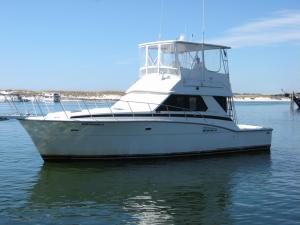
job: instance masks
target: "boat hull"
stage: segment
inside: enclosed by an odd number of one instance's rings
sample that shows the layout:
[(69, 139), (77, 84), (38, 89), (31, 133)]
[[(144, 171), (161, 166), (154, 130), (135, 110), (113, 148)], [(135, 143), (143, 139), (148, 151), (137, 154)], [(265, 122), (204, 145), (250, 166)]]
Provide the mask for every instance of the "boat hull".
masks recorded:
[(168, 157), (204, 154), (228, 153), (244, 151), (265, 150), (270, 150), (272, 130), (270, 129), (233, 130), (212, 125), (198, 123), (159, 121), (122, 121), (98, 122), (60, 121), (28, 120), (24, 119), (20, 121), (31, 137), (39, 152), (44, 160), (65, 160), (88, 159), (107, 159), (153, 157)]

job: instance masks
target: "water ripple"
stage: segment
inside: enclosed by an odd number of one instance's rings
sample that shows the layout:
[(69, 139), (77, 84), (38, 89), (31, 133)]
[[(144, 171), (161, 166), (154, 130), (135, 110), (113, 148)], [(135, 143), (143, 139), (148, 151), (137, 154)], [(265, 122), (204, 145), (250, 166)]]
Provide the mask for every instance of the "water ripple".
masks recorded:
[[(288, 104), (281, 103), (275, 104), (267, 104), (243, 103), (237, 105), (239, 120), (244, 123), (259, 124), (274, 128), (271, 154), (250, 154), (221, 157), (198, 158), (190, 159), (134, 161), (130, 162), (103, 162), (62, 164), (56, 163), (44, 164), (29, 137), (17, 121), (0, 121), (0, 224), (252, 224), (300, 224), (300, 113), (290, 112)], [(7, 105), (0, 104), (0, 112), (6, 109)]]

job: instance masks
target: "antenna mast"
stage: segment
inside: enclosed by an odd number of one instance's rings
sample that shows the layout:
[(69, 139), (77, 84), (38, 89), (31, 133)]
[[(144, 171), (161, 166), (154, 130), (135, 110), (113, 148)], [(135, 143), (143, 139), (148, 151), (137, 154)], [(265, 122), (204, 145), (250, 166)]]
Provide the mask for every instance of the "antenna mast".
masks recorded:
[(163, 0), (161, 0), (161, 5), (160, 20), (159, 35), (159, 40), (161, 40), (162, 36), (162, 27), (163, 13), (163, 8), (164, 4), (163, 6)]
[(205, 5), (204, 0), (202, 0), (202, 42), (204, 45), (205, 30), (205, 20), (204, 22), (205, 14)]
[(202, 74), (204, 82), (205, 80), (205, 67), (204, 69), (205, 65), (204, 52), (204, 33), (205, 35), (204, 31), (205, 29), (204, 24), (205, 26), (204, 19), (204, 10), (205, 6), (204, 8), (205, 4), (204, 6), (204, 0), (202, 0)]

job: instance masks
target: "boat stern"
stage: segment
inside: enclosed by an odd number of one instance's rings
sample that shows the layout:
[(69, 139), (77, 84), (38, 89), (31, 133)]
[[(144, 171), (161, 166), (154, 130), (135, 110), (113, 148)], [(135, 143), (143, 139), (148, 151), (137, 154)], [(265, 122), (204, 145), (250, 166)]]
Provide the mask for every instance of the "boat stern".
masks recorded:
[(239, 142), (243, 143), (243, 145), (247, 145), (252, 147), (250, 148), (258, 148), (268, 150), (271, 148), (272, 134), (273, 129), (271, 128), (264, 127), (251, 125), (238, 124)]

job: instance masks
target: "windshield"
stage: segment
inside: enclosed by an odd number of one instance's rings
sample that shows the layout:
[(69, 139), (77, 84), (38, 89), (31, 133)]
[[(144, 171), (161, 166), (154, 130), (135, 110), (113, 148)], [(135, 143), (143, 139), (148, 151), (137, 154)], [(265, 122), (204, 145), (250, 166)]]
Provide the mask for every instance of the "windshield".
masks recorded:
[(141, 72), (142, 74), (149, 73), (162, 73), (177, 74), (177, 66), (178, 68), (176, 61), (176, 53), (174, 44), (160, 44), (162, 45), (157, 44), (159, 45), (146, 46), (142, 47), (141, 50)]

